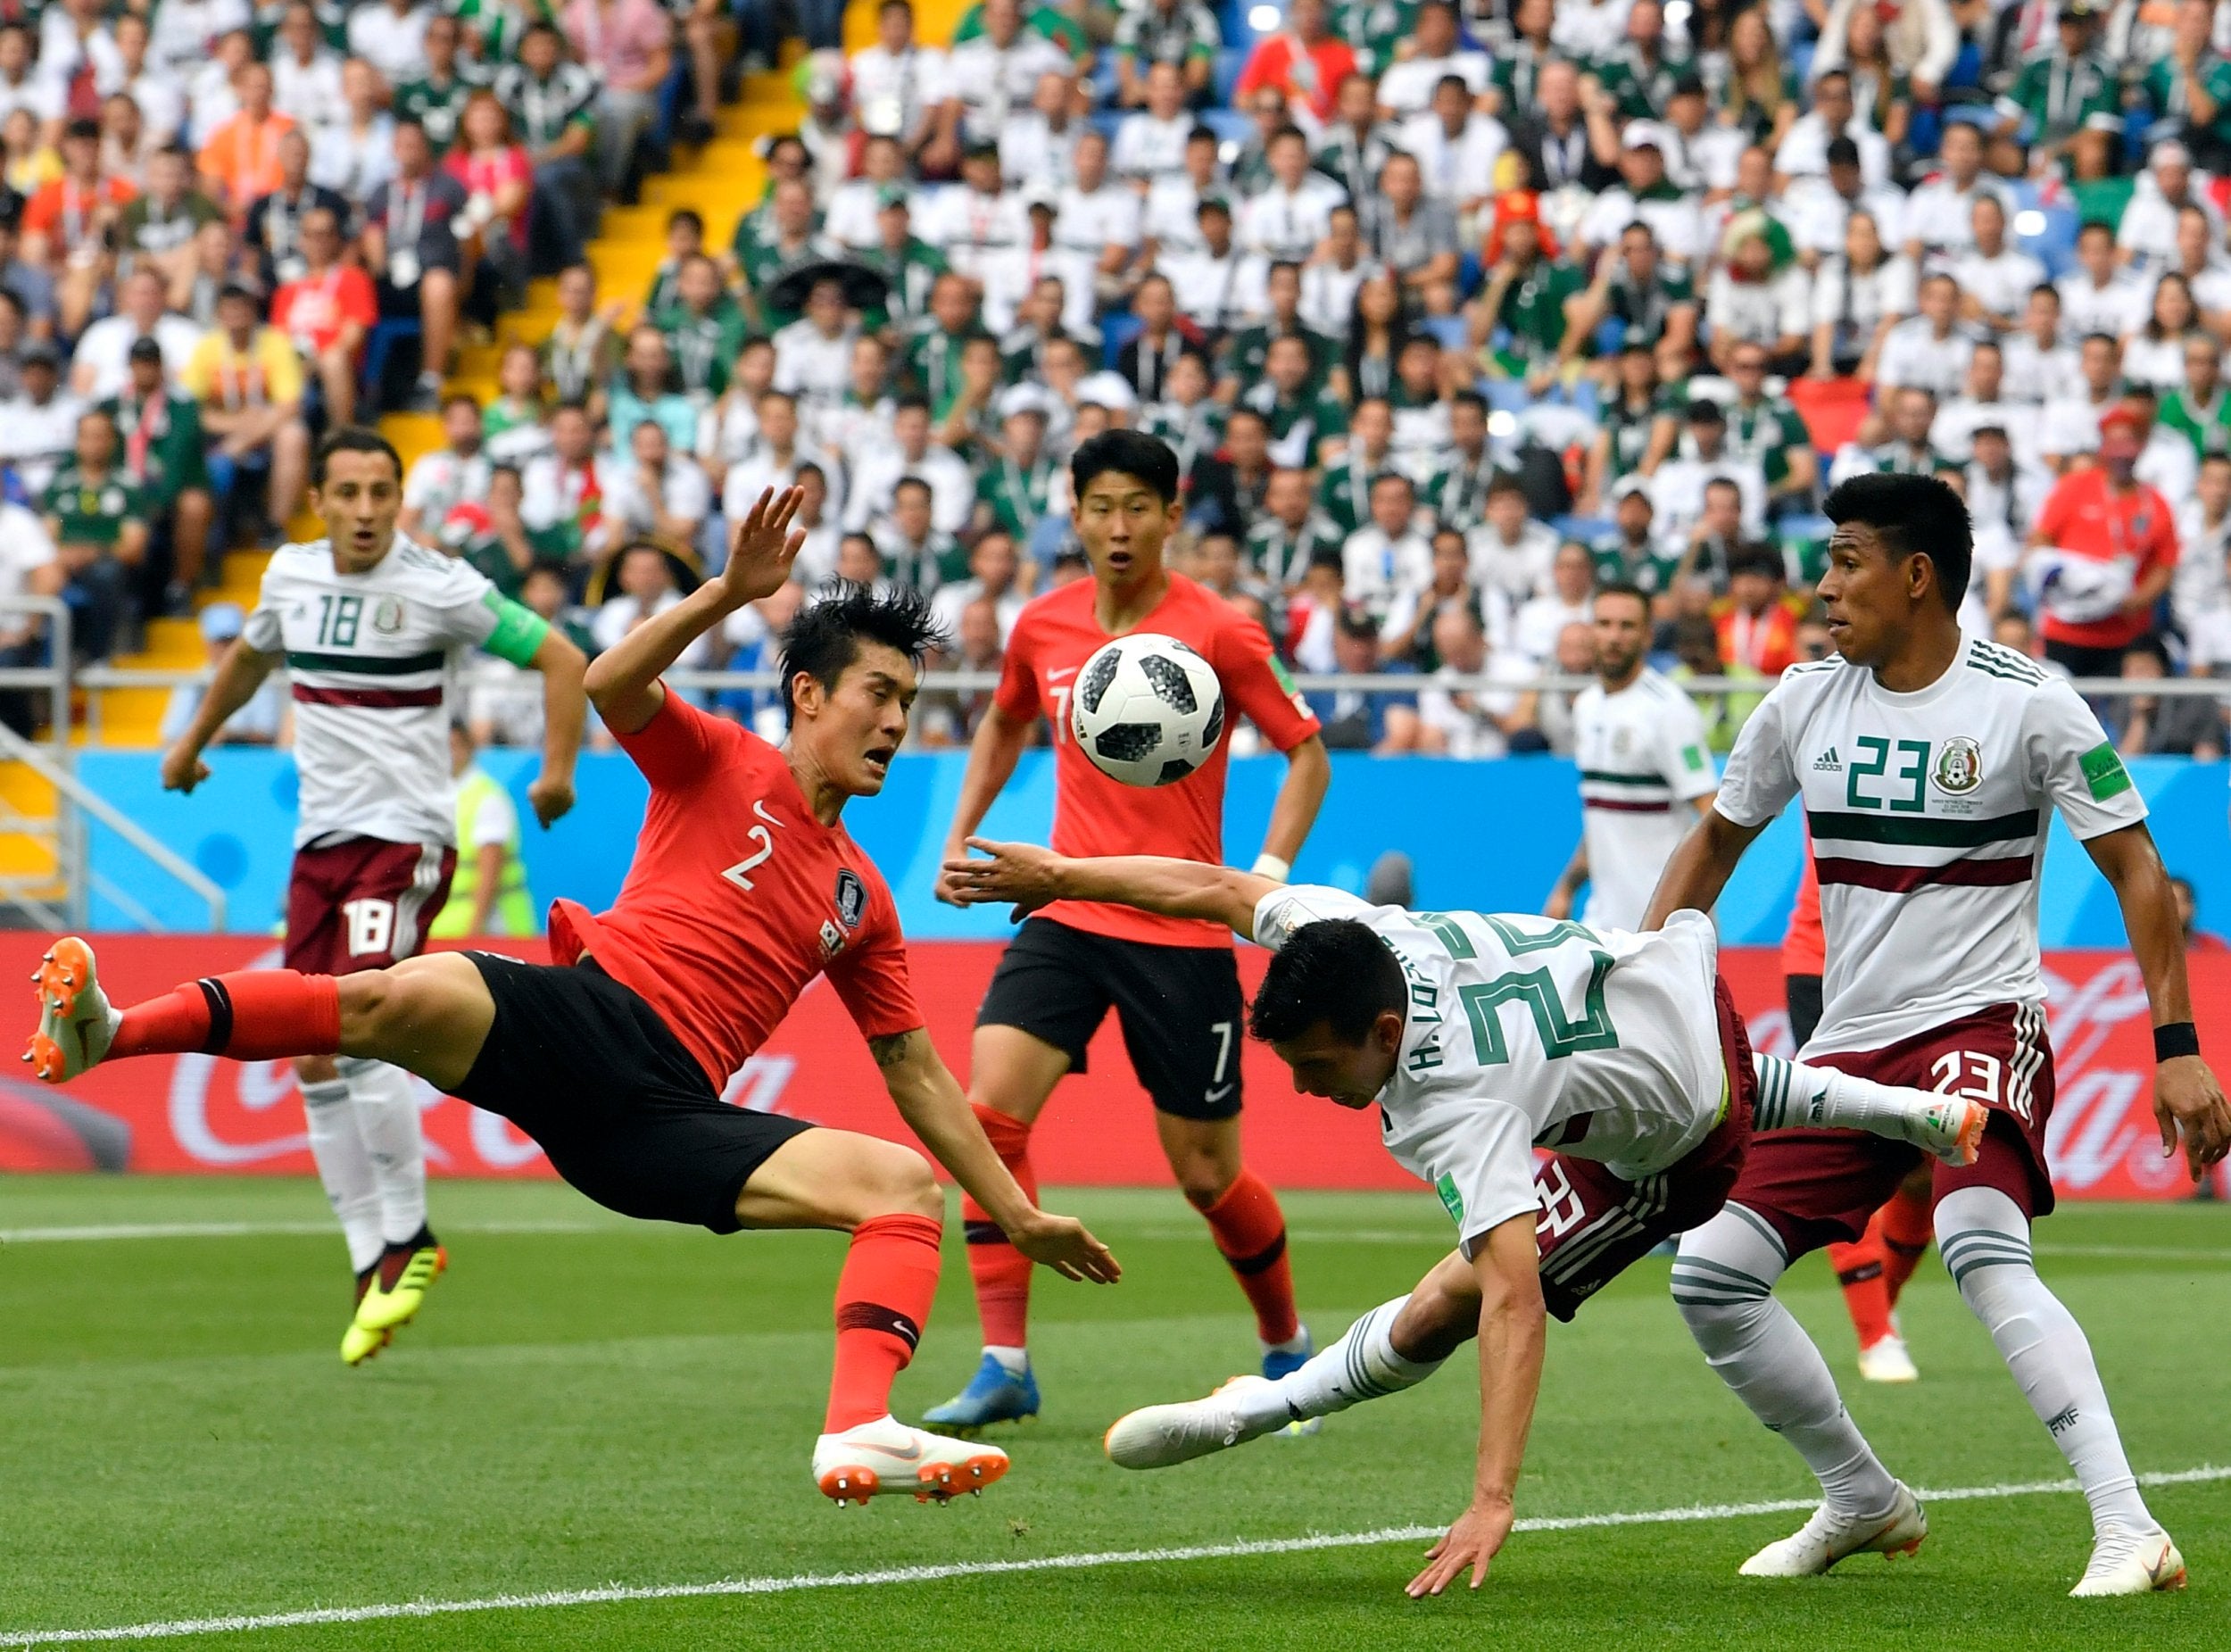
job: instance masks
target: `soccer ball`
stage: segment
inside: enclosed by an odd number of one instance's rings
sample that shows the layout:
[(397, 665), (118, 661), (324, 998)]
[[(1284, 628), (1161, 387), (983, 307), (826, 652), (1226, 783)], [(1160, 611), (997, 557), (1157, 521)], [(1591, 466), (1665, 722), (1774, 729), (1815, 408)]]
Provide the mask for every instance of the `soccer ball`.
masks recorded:
[(1072, 734), (1081, 750), (1099, 771), (1124, 784), (1141, 787), (1161, 786), (1186, 777), (1209, 759), (1222, 735), (1224, 718), (1222, 684), (1210, 664), (1188, 644), (1165, 635), (1140, 632), (1110, 641), (1091, 656), (1077, 677), (1071, 709)]

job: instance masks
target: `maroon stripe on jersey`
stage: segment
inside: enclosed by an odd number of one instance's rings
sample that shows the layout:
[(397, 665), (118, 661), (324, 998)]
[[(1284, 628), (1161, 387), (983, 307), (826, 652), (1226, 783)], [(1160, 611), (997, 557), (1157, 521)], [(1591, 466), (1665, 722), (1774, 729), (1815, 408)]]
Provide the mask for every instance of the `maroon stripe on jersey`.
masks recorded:
[(1899, 866), (1847, 858), (1817, 858), (1815, 864), (1820, 884), (1854, 885), (1888, 892), (1905, 893), (1930, 884), (1986, 887), (2016, 885), (2034, 879), (2034, 858), (2026, 855), (1983, 859), (1961, 859), (1934, 867)]
[(1671, 811), (1671, 801), (1663, 800), (1654, 801), (1609, 800), (1584, 796), (1581, 800), (1584, 808), (1616, 812), (1666, 813)]
[(438, 685), (417, 689), (343, 689), (311, 686), (297, 683), (292, 688), (293, 699), (303, 703), (372, 709), (395, 709), (438, 706), (444, 702), (444, 689)]

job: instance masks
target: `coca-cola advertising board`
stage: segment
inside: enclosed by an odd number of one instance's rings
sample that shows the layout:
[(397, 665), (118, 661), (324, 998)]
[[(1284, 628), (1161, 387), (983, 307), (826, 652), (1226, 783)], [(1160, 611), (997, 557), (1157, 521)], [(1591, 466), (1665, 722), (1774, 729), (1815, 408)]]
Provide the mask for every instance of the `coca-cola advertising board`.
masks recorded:
[[(115, 1063), (57, 1091), (22, 1076), (0, 1079), (0, 1170), (307, 1175), (312, 1172), (294, 1079), (286, 1062), (236, 1063), (191, 1054)], [(2166, 1199), (2190, 1191), (2180, 1162), (2164, 1161), (2151, 1109), (2152, 1050), (2144, 986), (2127, 952), (2058, 951), (2045, 956), (2059, 1089), (2049, 1142), (2057, 1187), (2065, 1198)], [(836, 995), (817, 982), (765, 1047), (727, 1084), (730, 1102), (902, 1140), (907, 1134)], [(1088, 1073), (1066, 1079), (1033, 1133), (1033, 1157), (1043, 1181), (1061, 1184), (1163, 1184), (1168, 1180), (1146, 1100), (1132, 1077), (1112, 1017), (1089, 1050)], [(1296, 1095), (1269, 1051), (1249, 1045), (1244, 1058), (1248, 1160), (1276, 1185), (1297, 1188), (1414, 1188), (1380, 1146), (1377, 1117)], [(276, 943), (244, 937), (121, 935), (97, 941), (104, 985), (122, 1003), (205, 974), (277, 964)], [(546, 1176), (553, 1174), (536, 1148), (505, 1121), (421, 1085), (430, 1169), (446, 1176)], [(964, 1078), (971, 1025), (1000, 949), (983, 942), (926, 942), (913, 945), (915, 985), (937, 1045)], [(1776, 953), (1747, 947), (1723, 951), (1721, 966), (1759, 1049), (1786, 1054), (1791, 1050)], [(2191, 959), (2203, 1042), (2223, 1026), (2231, 998), (2231, 953), (2206, 952)], [(27, 1035), (35, 1009), (28, 984), (43, 938), (0, 934), (0, 978), (22, 982), (20, 1017)], [(1251, 987), (1266, 955), (1241, 947), (1241, 973)], [(539, 942), (490, 942), (518, 956), (540, 957)]]

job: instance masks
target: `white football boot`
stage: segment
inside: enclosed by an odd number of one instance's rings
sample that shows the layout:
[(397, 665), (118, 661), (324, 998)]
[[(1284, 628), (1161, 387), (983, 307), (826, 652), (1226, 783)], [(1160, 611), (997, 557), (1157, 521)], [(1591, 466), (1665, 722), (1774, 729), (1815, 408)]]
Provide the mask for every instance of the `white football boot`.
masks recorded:
[(92, 948), (80, 938), (67, 935), (54, 943), (33, 975), (40, 1012), (39, 1025), (22, 1058), (38, 1079), (52, 1083), (67, 1083), (104, 1058), (123, 1016), (111, 1005), (98, 982)]
[(1007, 1454), (997, 1446), (958, 1440), (905, 1424), (888, 1415), (838, 1432), (818, 1436), (812, 1456), (812, 1474), (820, 1490), (842, 1507), (848, 1502), (864, 1503), (877, 1494), (911, 1493), (918, 1502), (946, 1501), (963, 1492), (977, 1493), (1005, 1475), (1010, 1465)]
[(2110, 1528), (2100, 1534), (2083, 1577), (2070, 1591), (2072, 1598), (2098, 1598), (2180, 1590), (2186, 1587), (2187, 1576), (2185, 1559), (2169, 1536), (2158, 1528), (2143, 1537), (2122, 1528)]
[(1916, 1382), (1919, 1376), (1918, 1369), (1903, 1338), (1895, 1327), (1876, 1341), (1860, 1349), (1856, 1362), (1862, 1380), (1883, 1384), (1905, 1384)]
[(1203, 1399), (1140, 1407), (1118, 1419), (1105, 1434), (1104, 1449), (1116, 1465), (1136, 1470), (1165, 1467), (1237, 1446), (1286, 1426), (1293, 1419), (1282, 1412), (1266, 1418), (1250, 1415), (1256, 1407), (1243, 1411), (1234, 1403), (1240, 1397), (1275, 1386), (1259, 1375), (1236, 1375)]
[(1796, 1534), (1764, 1547), (1739, 1567), (1740, 1575), (1754, 1577), (1796, 1577), (1822, 1574), (1845, 1557), (1856, 1553), (1879, 1552), (1889, 1557), (1914, 1554), (1928, 1534), (1927, 1518), (1919, 1499), (1903, 1482), (1895, 1482), (1896, 1496), (1891, 1510), (1885, 1515), (1857, 1518), (1821, 1506)]

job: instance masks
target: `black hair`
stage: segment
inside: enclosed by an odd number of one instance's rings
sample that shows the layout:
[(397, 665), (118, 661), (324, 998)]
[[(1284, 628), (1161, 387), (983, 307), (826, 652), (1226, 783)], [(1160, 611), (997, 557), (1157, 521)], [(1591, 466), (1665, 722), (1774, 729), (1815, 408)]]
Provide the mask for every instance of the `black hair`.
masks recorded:
[(1640, 602), (1646, 620), (1653, 606), (1651, 596), (1639, 585), (1630, 580), (1613, 580), (1599, 584), (1593, 594), (1593, 600), (1599, 600), (1607, 596), (1627, 598)]
[(918, 476), (909, 473), (900, 477), (892, 488), (894, 502), (900, 493), (909, 491), (917, 491), (925, 497), (932, 496), (933, 491), (928, 482)]
[(692, 226), (701, 235), (706, 228), (702, 214), (693, 208), (684, 206), (676, 209), (668, 214), (667, 228), (669, 231), (679, 225), (687, 224)]
[(1401, 964), (1383, 941), (1369, 927), (1355, 919), (1323, 919), (1298, 927), (1272, 959), (1248, 1012), (1249, 1034), (1263, 1042), (1277, 1042), (1298, 1037), (1322, 1023), (1344, 1043), (1360, 1043), (1382, 1013), (1406, 1014), (1409, 993)]
[(1180, 475), (1176, 454), (1165, 442), (1142, 432), (1124, 429), (1109, 429), (1092, 436), (1079, 446), (1070, 462), (1073, 498), (1082, 501), (1092, 481), (1103, 474), (1116, 473), (1134, 477), (1148, 486), (1166, 507), (1179, 498)]
[(842, 583), (803, 608), (784, 635), (780, 668), (785, 721), (795, 719), (793, 685), (798, 675), (808, 675), (831, 691), (858, 657), (862, 642), (883, 644), (900, 652), (918, 668), (927, 652), (950, 643), (925, 594), (910, 586), (894, 585), (882, 591), (867, 585)]
[(1917, 554), (1928, 556), (1937, 575), (1940, 598), (1947, 610), (1956, 614), (1967, 591), (1972, 563), (1972, 529), (1967, 506), (1955, 491), (1937, 477), (1886, 473), (1864, 473), (1850, 477), (1832, 490), (1821, 508), (1835, 524), (1858, 523), (1873, 528), (1894, 560)]
[(1459, 405), (1475, 409), (1484, 417), (1488, 414), (1489, 405), (1486, 397), (1476, 390), (1465, 389), (1457, 392), (1449, 398), (1451, 410)]
[(338, 453), (350, 452), (384, 454), (394, 467), (397, 481), (401, 482), (405, 469), (398, 451), (386, 436), (375, 429), (352, 426), (332, 429), (319, 444), (313, 457), (310, 477), (311, 486), (323, 487), (330, 460)]

